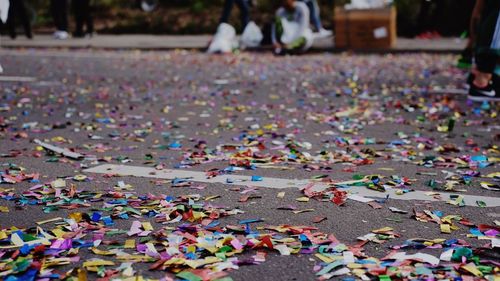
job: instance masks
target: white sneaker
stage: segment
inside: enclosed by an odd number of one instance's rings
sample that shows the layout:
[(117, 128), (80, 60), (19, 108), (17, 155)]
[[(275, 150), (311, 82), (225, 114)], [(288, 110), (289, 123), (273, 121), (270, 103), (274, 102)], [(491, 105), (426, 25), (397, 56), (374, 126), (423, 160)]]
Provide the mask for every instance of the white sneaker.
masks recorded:
[(318, 31), (318, 33), (319, 37), (324, 38), (329, 37), (333, 35), (333, 32), (331, 30), (327, 30), (323, 28)]
[(63, 31), (59, 30), (55, 32), (53, 36), (54, 36), (55, 39), (61, 40), (65, 40), (69, 38), (69, 33), (67, 31)]

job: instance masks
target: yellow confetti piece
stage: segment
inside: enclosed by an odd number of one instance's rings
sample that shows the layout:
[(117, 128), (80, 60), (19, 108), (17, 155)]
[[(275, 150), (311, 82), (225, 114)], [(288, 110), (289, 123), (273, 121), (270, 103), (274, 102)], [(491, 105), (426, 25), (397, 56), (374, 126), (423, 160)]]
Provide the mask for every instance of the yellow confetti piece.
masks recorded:
[(9, 212), (9, 208), (5, 206), (0, 206), (0, 212), (4, 213), (8, 213)]
[(41, 225), (52, 222), (63, 220), (61, 217), (57, 217), (55, 218), (49, 219), (41, 221), (36, 222), (36, 224)]
[(319, 254), (315, 254), (315, 258), (316, 257), (322, 261), (326, 263), (331, 263), (335, 261), (332, 257), (327, 256), (317, 253)]
[(363, 268), (363, 265), (355, 263), (351, 263), (347, 264), (347, 267), (351, 269), (358, 269)]
[(86, 271), (82, 269), (78, 269), (78, 281), (87, 281), (87, 273)]
[(208, 201), (221, 197), (219, 196), (221, 195), (215, 195), (213, 196), (209, 196), (204, 199)]
[(82, 220), (82, 213), (71, 213), (69, 216), (69, 218), (73, 219), (74, 221), (78, 223), (79, 222)]
[(127, 249), (134, 249), (135, 247), (135, 240), (129, 239), (125, 241), (124, 248)]
[(295, 199), (297, 200), (295, 201), (304, 202), (309, 202), (310, 199), (307, 197), (300, 197)]
[(382, 233), (386, 232), (393, 231), (393, 228), (389, 227), (383, 227), (385, 228), (375, 229), (377, 230), (372, 230), (373, 233)]
[(76, 175), (72, 178), (77, 181), (85, 181), (83, 180), (87, 179), (87, 176), (83, 175)]
[(66, 181), (62, 179), (58, 179), (54, 181), (53, 181), (50, 183), (53, 188), (62, 188), (66, 187)]
[(206, 257), (205, 259), (193, 260), (185, 260), (184, 263), (185, 264), (194, 269), (198, 268), (205, 265), (220, 262), (223, 260), (221, 258), (215, 257), (211, 256), (213, 257)]
[(193, 213), (193, 218), (196, 220), (202, 219), (203, 217), (207, 217), (206, 216), (203, 212), (199, 212), (195, 211)]
[(470, 263), (461, 267), (462, 268), (473, 274), (477, 277), (482, 277), (483, 275), (483, 273), (477, 269), (477, 268), (474, 264)]
[(448, 203), (452, 205), (459, 206), (464, 204), (464, 196), (460, 195), (455, 199), (453, 200), (449, 200)]
[[(492, 162), (495, 163), (500, 162), (500, 157), (488, 157), (488, 162)], [(500, 173), (499, 172), (495, 173), (497, 174), (498, 177)]]
[(71, 263), (71, 259), (69, 258), (53, 258), (55, 259), (50, 259), (45, 261), (43, 265), (44, 268), (47, 268), (55, 266), (67, 265)]
[(94, 259), (92, 260), (86, 261), (83, 263), (83, 267), (86, 268), (102, 266), (112, 266), (116, 264), (114, 262), (100, 259)]
[(91, 248), (92, 252), (97, 255), (101, 255), (106, 256), (114, 255), (116, 253), (109, 251), (104, 251), (97, 248)]
[(117, 255), (116, 258), (117, 260), (135, 262), (150, 262), (154, 260), (150, 257), (143, 255)]
[(58, 229), (53, 229), (52, 232), (57, 238), (62, 238), (64, 234), (65, 236), (66, 232), (62, 231), (62, 230), (57, 228)]
[(449, 233), (447, 234), (451, 233), (451, 229), (449, 224), (442, 224), (440, 225), (441, 233)]
[(10, 239), (13, 245), (14, 244), (15, 246), (22, 247), (24, 245), (24, 241), (21, 238), (17, 233), (13, 233), (11, 236), (11, 239)]
[(500, 172), (495, 172), (493, 173), (487, 174), (486, 176), (487, 178), (491, 178), (500, 177)]
[(277, 194), (277, 198), (284, 198), (285, 194), (285, 192), (280, 192)]
[(154, 230), (150, 222), (144, 222), (143, 221), (142, 226), (145, 231), (152, 231)]

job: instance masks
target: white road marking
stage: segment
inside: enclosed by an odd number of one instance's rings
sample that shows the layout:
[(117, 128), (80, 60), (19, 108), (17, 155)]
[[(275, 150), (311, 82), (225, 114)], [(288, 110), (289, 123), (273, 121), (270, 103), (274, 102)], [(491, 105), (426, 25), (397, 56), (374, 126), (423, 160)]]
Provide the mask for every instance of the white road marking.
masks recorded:
[(450, 88), (447, 88), (443, 89), (433, 89), (426, 91), (422, 91), (430, 94), (451, 94), (462, 95), (466, 95), (468, 94), (468, 90), (466, 89)]
[[(244, 186), (249, 186), (278, 189), (293, 188), (303, 188), (312, 182), (310, 180), (290, 179), (263, 177), (262, 181), (251, 181), (251, 176), (235, 175), (222, 175), (208, 179), (205, 173), (196, 171), (166, 169), (158, 170), (148, 167), (107, 164), (83, 170), (87, 173), (108, 174), (114, 174), (124, 176), (131, 176), (149, 178), (154, 178), (171, 180), (176, 179), (186, 179), (190, 181), (206, 183), (214, 183)], [(413, 200), (432, 201), (450, 201), (450, 195), (462, 195), (466, 206), (477, 206), (476, 201), (482, 201), (486, 203), (487, 207), (500, 207), (500, 198), (496, 197), (492, 197), (469, 195), (453, 193), (436, 193), (440, 196), (430, 196), (425, 191), (416, 191), (410, 192), (400, 195), (396, 194), (396, 189), (388, 189), (384, 192), (374, 191), (361, 186), (352, 186), (345, 189), (350, 192), (359, 196), (374, 198), (386, 198), (389, 194), (389, 198), (397, 200), (405, 200), (409, 201)], [(327, 189), (330, 185), (315, 182), (314, 191), (321, 191)]]
[(37, 78), (33, 77), (15, 76), (0, 76), (0, 82), (33, 82), (37, 81)]

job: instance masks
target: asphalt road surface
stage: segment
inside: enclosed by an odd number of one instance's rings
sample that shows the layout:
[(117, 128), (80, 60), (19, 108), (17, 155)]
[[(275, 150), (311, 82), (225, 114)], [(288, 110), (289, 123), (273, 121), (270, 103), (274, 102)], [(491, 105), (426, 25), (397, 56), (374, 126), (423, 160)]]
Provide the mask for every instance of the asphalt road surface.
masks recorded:
[[(456, 56), (439, 54), (361, 55), (339, 54), (320, 54), (286, 57), (257, 53), (222, 56), (211, 56), (196, 52), (179, 51), (165, 52), (34, 50), (0, 51), (0, 61), (5, 71), (0, 76), (0, 162), (2, 174), (0, 185), (0, 247), (0, 276), (20, 276), (29, 272), (58, 274), (51, 277), (78, 276), (76, 269), (86, 269), (89, 281), (104, 276), (119, 278), (172, 278), (180, 272), (191, 272), (200, 277), (203, 266), (194, 271), (182, 263), (159, 270), (148, 269), (154, 262), (171, 260), (171, 248), (180, 247), (171, 241), (158, 243), (168, 232), (184, 233), (188, 230), (174, 228), (190, 223), (202, 228), (216, 221), (219, 233), (233, 233), (226, 226), (240, 226), (240, 220), (260, 219), (250, 225), (252, 231), (267, 231), (262, 227), (283, 225), (316, 227), (316, 232), (331, 234), (354, 251), (358, 238), (378, 229), (390, 226), (397, 235), (383, 243), (369, 242), (361, 246), (367, 257), (382, 258), (409, 239), (460, 239), (472, 249), (480, 247), (491, 249), (498, 239), (499, 206), (454, 206), (447, 197), (433, 203), (428, 200), (405, 201), (393, 196), (376, 204), (344, 199), (342, 191), (349, 193), (349, 185), (332, 192), (335, 183), (374, 175), (360, 184), (366, 188), (394, 188), (405, 192), (420, 191), (483, 196), (499, 200), (499, 149), (500, 127), (497, 104), (470, 103), (462, 93), (466, 73), (454, 67)], [(127, 165), (208, 172), (215, 176), (238, 175), (319, 181), (332, 186), (329, 192), (310, 198), (298, 188), (253, 188), (250, 180), (246, 186), (174, 180), (86, 173), (85, 169), (103, 164)], [(316, 280), (318, 271), (326, 265), (316, 255), (316, 249), (286, 256), (275, 250), (248, 246), (232, 257), (255, 264), (222, 271), (234, 280)], [(243, 212), (191, 221), (185, 216), (178, 222), (163, 224), (157, 220), (164, 211), (147, 212), (163, 198), (167, 201), (198, 193), (199, 201), (227, 211), (237, 209)], [(99, 237), (113, 230), (130, 230), (134, 221), (151, 222), (154, 251), (139, 247), (125, 252), (150, 258), (149, 262), (135, 260), (114, 271), (124, 260), (117, 260), (116, 252), (107, 254), (92, 252), (92, 246), (103, 251), (122, 248), (127, 239), (143, 245), (149, 240), (125, 233)], [(13, 240), (13, 227), (40, 236), (36, 222), (59, 218), (74, 218), (72, 222), (60, 220), (39, 225), (43, 230), (57, 236), (53, 229), (62, 229), (61, 239), (72, 240), (72, 246), (65, 248), (51, 240), (49, 244), (57, 253), (29, 248), (18, 257), (13, 251), (27, 244), (27, 236), (18, 245)], [(51, 153), (34, 143), (35, 139), (82, 154), (84, 159), (74, 159)], [(119, 218), (112, 196), (143, 212)], [(428, 210), (441, 217), (440, 223), (415, 220), (414, 212)], [(427, 253), (439, 258), (443, 247), (403, 250), (409, 253)], [(115, 261), (115, 265), (93, 268), (83, 263), (92, 259)], [(429, 264), (410, 263), (407, 269), (421, 276)], [(87, 219), (96, 213), (111, 217), (113, 225), (97, 218)], [(338, 280), (356, 275), (353, 266), (347, 273), (331, 277)], [(482, 224), (483, 237), (471, 236), (471, 230)], [(57, 257), (71, 259), (52, 266), (46, 264)], [(254, 256), (261, 252), (266, 253), (265, 262), (256, 262)], [(298, 233), (279, 234), (299, 242)], [(460, 274), (471, 278), (475, 274), (461, 268)], [(449, 215), (459, 216), (449, 224), (443, 218)], [(207, 263), (208, 273), (221, 272)], [(199, 244), (195, 255), (206, 255)], [(391, 212), (391, 206), (409, 213)], [(441, 225), (453, 225), (449, 234)], [(278, 236), (273, 236), (274, 246), (280, 244)], [(31, 265), (21, 269), (25, 258)], [(19, 176), (11, 183), (7, 175)], [(368, 277), (376, 280), (379, 276), (372, 272)], [(84, 242), (94, 244), (75, 249)], [(32, 173), (39, 174), (38, 180), (32, 180)], [(243, 231), (241, 239), (252, 235)], [(179, 280), (190, 279), (181, 274)]]

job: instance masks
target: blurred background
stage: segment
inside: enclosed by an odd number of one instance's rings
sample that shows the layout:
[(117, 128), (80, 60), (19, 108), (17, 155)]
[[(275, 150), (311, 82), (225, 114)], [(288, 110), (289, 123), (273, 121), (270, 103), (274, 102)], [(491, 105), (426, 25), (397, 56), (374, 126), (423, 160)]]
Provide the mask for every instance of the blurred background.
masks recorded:
[[(132, 34), (136, 33), (163, 34), (212, 34), (216, 29), (224, 0), (158, 0), (158, 4), (152, 12), (144, 12), (140, 7), (139, 1), (109, 0), (93, 0), (96, 32), (103, 34)], [(433, 14), (423, 17), (427, 19), (426, 28), (436, 31), (443, 36), (460, 36), (468, 27), (471, 12), (475, 1), (471, 0), (442, 0), (441, 5), (435, 5), (436, 0), (428, 2), (432, 8), (426, 8), (426, 13)], [(394, 0), (398, 13), (397, 22), (398, 36), (405, 37), (413, 37), (421, 32), (422, 18), (420, 11), (425, 1), (415, 0)], [(27, 0), (33, 24), (35, 34), (46, 33), (53, 33), (53, 26), (49, 8), (49, 0)], [(252, 12), (252, 19), (260, 25), (264, 26), (271, 21), (276, 7), (280, 0), (257, 0), (256, 5)], [(344, 5), (349, 0), (319, 0), (323, 22), (326, 28), (333, 28), (333, 9), (335, 5)], [(231, 23), (239, 30), (239, 10), (235, 9)], [(1, 31), (5, 33), (5, 27)]]

